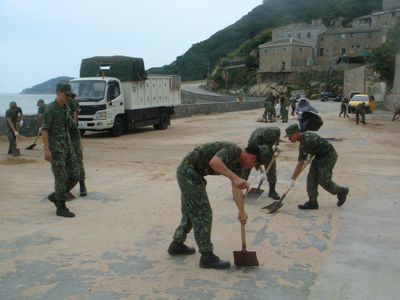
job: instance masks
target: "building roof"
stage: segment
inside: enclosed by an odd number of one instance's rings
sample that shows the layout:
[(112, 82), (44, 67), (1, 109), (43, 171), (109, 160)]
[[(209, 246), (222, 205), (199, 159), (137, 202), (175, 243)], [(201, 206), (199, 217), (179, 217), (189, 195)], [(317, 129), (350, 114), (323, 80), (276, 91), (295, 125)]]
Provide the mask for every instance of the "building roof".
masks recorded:
[(340, 28), (335, 28), (327, 31), (322, 34), (323, 35), (329, 35), (345, 33), (352, 33), (371, 32), (382, 31), (383, 29), (382, 27), (376, 26), (372, 27), (372, 26), (365, 27), (367, 26), (362, 26), (358, 27)]
[(292, 38), (287, 38), (283, 39), (280, 39), (276, 40), (266, 43), (260, 45), (259, 48), (271, 47), (286, 46), (294, 45), (297, 46), (309, 47), (313, 48), (313, 45), (309, 43), (299, 40)]

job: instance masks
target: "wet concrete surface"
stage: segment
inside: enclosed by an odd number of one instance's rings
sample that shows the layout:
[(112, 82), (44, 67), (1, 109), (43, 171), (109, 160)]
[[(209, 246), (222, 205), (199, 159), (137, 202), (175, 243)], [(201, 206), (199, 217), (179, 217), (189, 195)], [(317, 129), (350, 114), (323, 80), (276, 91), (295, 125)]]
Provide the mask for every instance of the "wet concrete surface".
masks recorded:
[[(21, 158), (7, 157), (7, 142), (4, 136), (0, 137), (0, 299), (378, 299), (399, 299), (398, 278), (400, 271), (400, 238), (398, 233), (400, 160), (400, 122), (391, 122), (391, 112), (379, 111), (367, 116), (367, 125), (355, 125), (354, 114), (349, 120), (338, 118), (339, 104), (314, 102), (322, 113), (324, 124), (318, 134), (330, 139), (339, 155), (333, 178), (337, 183), (351, 187), (349, 197), (343, 208), (336, 208), (336, 198), (320, 188), (319, 203), (321, 208), (316, 211), (299, 211), (296, 205), (306, 201), (306, 174), (302, 175), (284, 201), (284, 205), (277, 213), (270, 215), (260, 208), (270, 203), (267, 183), (263, 187), (266, 192), (257, 200), (247, 202), (246, 207), (249, 218), (246, 228), (248, 249), (256, 252), (261, 267), (247, 268), (232, 267), (225, 271), (199, 269), (199, 253), (188, 257), (170, 257), (166, 252), (173, 233), (180, 220), (180, 196), (175, 177), (176, 167), (186, 153), (199, 144), (217, 140), (228, 140), (244, 146), (254, 128), (270, 125), (283, 129), (288, 125), (280, 122), (269, 124), (255, 122), (264, 111), (258, 110), (201, 116), (173, 120), (172, 126), (163, 132), (148, 128), (140, 129), (118, 138), (112, 138), (103, 133), (91, 133), (83, 139), (88, 191), (88, 197), (79, 197), (78, 188), (72, 191), (78, 197), (66, 204), (77, 216), (71, 219), (56, 217), (53, 205), (45, 199), (54, 186), (50, 166), (44, 159), (40, 144), (32, 151), (24, 150), (34, 139), (20, 137)], [(216, 254), (233, 262), (233, 252), (241, 249), (240, 227), (228, 180), (220, 176), (208, 176), (207, 188), (214, 215), (212, 238)], [(298, 145), (289, 143), (282, 137), (281, 147), (283, 152), (278, 161), (278, 192), (283, 193), (297, 160)], [(258, 175), (253, 171), (249, 180), (253, 186), (257, 185)], [(195, 245), (193, 234), (189, 233), (187, 244)], [(289, 124), (297, 121), (291, 117)]]

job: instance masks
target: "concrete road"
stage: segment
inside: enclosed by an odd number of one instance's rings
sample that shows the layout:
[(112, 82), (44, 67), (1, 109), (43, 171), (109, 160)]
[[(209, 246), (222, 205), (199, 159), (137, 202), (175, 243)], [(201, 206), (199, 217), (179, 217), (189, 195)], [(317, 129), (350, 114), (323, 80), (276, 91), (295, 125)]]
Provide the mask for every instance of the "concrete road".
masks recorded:
[[(258, 110), (202, 116), (173, 120), (171, 127), (162, 132), (147, 127), (115, 139), (103, 133), (91, 134), (83, 139), (89, 196), (80, 198), (77, 189), (73, 191), (78, 197), (67, 204), (77, 216), (71, 219), (56, 217), (54, 206), (45, 199), (53, 188), (53, 180), (49, 164), (43, 160), (43, 152), (39, 144), (33, 151), (23, 150), (20, 158), (7, 157), (7, 142), (4, 136), (0, 137), (0, 299), (400, 299), (399, 279), (400, 243), (399, 231), (400, 123), (390, 121), (392, 113), (381, 111), (367, 116), (368, 125), (355, 126), (354, 115), (349, 120), (337, 117), (339, 103), (316, 103), (323, 115), (324, 124), (318, 134), (330, 138), (339, 155), (333, 178), (338, 184), (350, 186), (349, 199), (342, 208), (336, 208), (336, 198), (320, 188), (319, 211), (299, 211), (296, 206), (307, 199), (304, 173), (284, 201), (284, 205), (276, 214), (270, 215), (259, 208), (271, 202), (265, 192), (259, 200), (246, 203), (249, 220), (246, 227), (248, 250), (256, 251), (260, 264), (258, 268), (233, 268), (223, 271), (199, 269), (199, 253), (188, 257), (171, 257), (165, 252), (180, 218), (180, 193), (175, 177), (176, 168), (183, 156), (195, 146), (208, 141), (225, 140), (244, 146), (253, 129), (267, 124), (255, 122), (264, 111)], [(233, 260), (232, 251), (241, 249), (240, 227), (228, 180), (220, 176), (209, 176), (207, 188), (214, 215), (212, 238), (216, 254), (225, 259)], [(297, 160), (298, 144), (281, 142), (283, 152), (278, 162), (278, 191), (283, 193)], [(34, 139), (21, 137), (19, 142), (21, 150), (32, 143)], [(253, 186), (257, 184), (257, 175), (254, 171), (249, 179)], [(192, 232), (186, 243), (195, 245)], [(288, 124), (279, 123), (270, 124), (284, 129)], [(289, 124), (297, 121), (291, 117)]]

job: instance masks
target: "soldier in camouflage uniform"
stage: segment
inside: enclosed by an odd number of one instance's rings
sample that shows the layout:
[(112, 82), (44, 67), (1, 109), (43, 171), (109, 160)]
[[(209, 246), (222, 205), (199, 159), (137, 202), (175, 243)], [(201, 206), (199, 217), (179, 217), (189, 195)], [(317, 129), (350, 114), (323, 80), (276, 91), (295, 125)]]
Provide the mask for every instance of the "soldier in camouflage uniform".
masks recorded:
[[(230, 179), (232, 184), (232, 189), (249, 189), (249, 183), (241, 177), (245, 170), (250, 170), (255, 166), (264, 162), (265, 158), (260, 155), (260, 148), (256, 145), (250, 145), (244, 151), (236, 145), (228, 142), (214, 142), (198, 146), (185, 157), (177, 168), (177, 178), (181, 191), (181, 221), (174, 234), (173, 239), (168, 249), (169, 255), (189, 255), (194, 253), (195, 249), (184, 244), (189, 231), (193, 228), (195, 240), (199, 248), (201, 255), (199, 266), (203, 268), (225, 269), (230, 267), (230, 262), (220, 260), (213, 252), (213, 245), (211, 241), (212, 212), (206, 190), (206, 181), (204, 177), (208, 175), (222, 175)], [(242, 224), (245, 224), (247, 220), (247, 214), (239, 214), (239, 219)], [(244, 199), (235, 197), (238, 207)]]
[(264, 108), (265, 106), (265, 110), (263, 116), (263, 117), (266, 122), (274, 122), (275, 110), (275, 99), (271, 91), (265, 101)]
[(83, 153), (82, 149), (81, 138), (79, 130), (77, 126), (78, 122), (79, 103), (75, 98), (76, 94), (72, 93), (70, 98), (68, 102), (68, 108), (72, 118), (75, 126), (71, 126), (72, 131), (70, 132), (71, 134), (72, 142), (75, 148), (80, 171), (79, 186), (80, 184), (80, 196), (84, 197), (87, 195), (87, 191), (85, 183), (85, 173), (83, 161)]
[(295, 98), (294, 96), (290, 98), (291, 114), (291, 116), (294, 116), (295, 114), (296, 102), (297, 104), (296, 96)]
[(367, 107), (363, 101), (362, 103), (358, 104), (355, 108), (356, 118), (356, 122), (357, 126), (359, 123), (359, 119), (361, 115), (361, 123), (366, 124), (365, 117), (365, 113), (367, 109)]
[(287, 123), (288, 121), (288, 112), (289, 100), (287, 96), (286, 95), (282, 95), (280, 99), (280, 113), (282, 120), (282, 122)]
[(23, 122), (22, 117), (23, 119), (23, 114), (21, 108), (17, 106), (16, 102), (12, 101), (9, 105), (9, 109), (6, 112), (6, 119), (7, 121), (6, 132), (9, 144), (8, 154), (13, 154), (11, 155), (16, 156), (18, 155), (16, 150), (17, 148), (16, 141), (16, 137), (19, 135), (18, 130), (17, 124), (18, 120), (18, 116), (20, 118), (20, 122), (19, 125), (22, 126)]
[(345, 187), (338, 186), (332, 179), (333, 169), (336, 163), (338, 156), (333, 146), (326, 140), (314, 133), (310, 132), (305, 132), (301, 133), (297, 124), (293, 124), (286, 128), (286, 135), (292, 143), (293, 142), (300, 141), (298, 162), (290, 180), (289, 185), (290, 189), (294, 186), (295, 182), (303, 167), (304, 162), (310, 157), (314, 157), (311, 164), (307, 179), (307, 190), (309, 201), (297, 207), (300, 209), (317, 209), (319, 208), (317, 200), (318, 194), (318, 185), (321, 185), (324, 189), (338, 198), (337, 206), (342, 206), (346, 200), (349, 189)]
[(50, 103), (46, 106), (43, 118), (42, 131), (44, 146), (44, 154), (45, 160), (51, 162), (52, 170), (55, 181), (55, 192), (48, 196), (49, 201), (53, 202), (57, 208), (56, 215), (64, 217), (75, 217), (74, 213), (70, 212), (65, 204), (66, 198), (66, 194), (76, 185), (79, 178), (79, 167), (77, 161), (76, 152), (71, 139), (70, 128), (74, 123), (68, 111), (67, 105), (71, 92), (71, 86), (67, 81), (62, 81), (57, 84), (57, 97), (55, 101)]
[[(251, 135), (248, 142), (249, 145), (254, 144), (267, 146), (270, 154), (264, 166), (266, 169), (272, 158), (273, 151), (280, 151), (279, 146), (280, 135), (281, 133), (279, 127), (260, 127), (255, 130)], [(277, 180), (276, 167), (276, 161), (274, 161), (270, 169), (267, 173), (267, 179), (269, 183), (269, 192), (268, 196), (276, 200), (280, 199), (279, 195), (275, 189)], [(272, 148), (275, 146), (275, 149)], [(248, 177), (244, 178), (247, 179)]]

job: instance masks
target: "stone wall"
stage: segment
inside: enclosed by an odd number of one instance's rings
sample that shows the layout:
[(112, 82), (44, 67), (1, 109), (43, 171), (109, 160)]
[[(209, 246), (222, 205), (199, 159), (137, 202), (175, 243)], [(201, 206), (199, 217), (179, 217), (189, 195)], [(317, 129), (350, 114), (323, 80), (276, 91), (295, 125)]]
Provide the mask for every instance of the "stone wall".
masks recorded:
[(400, 53), (396, 55), (395, 69), (395, 73), (393, 85), (392, 94), (390, 95), (386, 95), (384, 102), (384, 104), (385, 108), (391, 111), (394, 111), (395, 107), (395, 103), (396, 104), (398, 109), (400, 109)]

